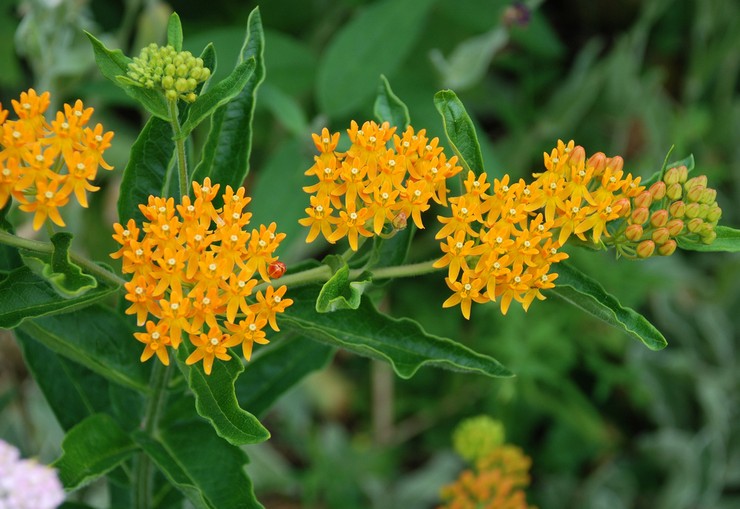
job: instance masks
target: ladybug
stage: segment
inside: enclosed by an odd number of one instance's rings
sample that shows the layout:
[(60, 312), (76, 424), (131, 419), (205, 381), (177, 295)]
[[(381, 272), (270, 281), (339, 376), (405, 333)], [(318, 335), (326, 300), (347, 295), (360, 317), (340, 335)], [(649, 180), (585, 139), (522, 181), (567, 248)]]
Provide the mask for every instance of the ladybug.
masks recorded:
[(267, 271), (269, 276), (274, 279), (277, 279), (284, 275), (287, 270), (286, 264), (280, 261), (274, 261), (268, 266)]

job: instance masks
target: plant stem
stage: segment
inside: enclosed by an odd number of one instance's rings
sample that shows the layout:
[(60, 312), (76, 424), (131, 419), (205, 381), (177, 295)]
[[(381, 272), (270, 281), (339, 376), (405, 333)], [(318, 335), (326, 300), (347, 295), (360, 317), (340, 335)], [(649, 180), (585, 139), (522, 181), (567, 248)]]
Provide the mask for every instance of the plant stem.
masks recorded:
[(177, 99), (168, 101), (169, 110), (176, 148), (178, 167), (179, 187), (180, 199), (188, 194), (189, 185), (187, 164), (185, 146), (185, 139), (182, 135), (177, 104)]
[[(68, 254), (71, 261), (83, 268), (85, 272), (116, 286), (123, 286), (127, 281), (115, 274), (98, 265), (94, 262), (78, 254), (70, 252)], [(54, 245), (50, 242), (27, 239), (16, 236), (6, 231), (0, 230), (0, 243), (26, 250), (50, 254), (54, 252)]]
[[(148, 403), (142, 426), (144, 432), (150, 436), (154, 435), (162, 411), (166, 401), (166, 387), (172, 370), (158, 362), (155, 362), (151, 376), (152, 395)], [(147, 509), (151, 507), (152, 491), (152, 465), (149, 456), (142, 452), (137, 459), (135, 466), (135, 480), (132, 484), (132, 496), (134, 509)]]

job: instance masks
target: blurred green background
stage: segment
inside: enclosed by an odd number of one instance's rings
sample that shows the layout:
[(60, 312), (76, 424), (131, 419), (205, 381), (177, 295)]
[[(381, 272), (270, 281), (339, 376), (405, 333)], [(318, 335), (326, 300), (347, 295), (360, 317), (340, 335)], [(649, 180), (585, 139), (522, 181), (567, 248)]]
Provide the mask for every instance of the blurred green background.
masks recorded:
[[(387, 366), (340, 352), (329, 368), (313, 375), (282, 398), (265, 420), (274, 438), (248, 450), (257, 494), (266, 507), (430, 509), (438, 502), (439, 487), (455, 479), (463, 464), (451, 451), (451, 432), (461, 419), (483, 413), (503, 421), (509, 441), (522, 447), (534, 460), (528, 501), (545, 509), (574, 508), (727, 509), (740, 507), (740, 365), (740, 255), (686, 253), (640, 262), (616, 261), (612, 253), (570, 252), (575, 262), (624, 303), (644, 313), (667, 336), (669, 348), (656, 353), (554, 298), (533, 305), (528, 313), (513, 308), (504, 318), (494, 306), (477, 306), (469, 323), (455, 309), (441, 310), (447, 291), (439, 274), (396, 282), (379, 303), (390, 315), (414, 317), (430, 332), (459, 340), (477, 351), (493, 355), (518, 375), (511, 380), (496, 380), (425, 368), (409, 381), (395, 378)], [(256, 222), (275, 220), (288, 237), (280, 257), (289, 263), (322, 254), (326, 246), (304, 244), (305, 234), (297, 223), (309, 199), (300, 190), (313, 154), (310, 134), (327, 125), (334, 132), (370, 118), (380, 73), (387, 76), (396, 94), (409, 105), (413, 127), (441, 137), (441, 122), (431, 99), (442, 87), (455, 90), (478, 125), (487, 171), (494, 178), (505, 173), (525, 177), (542, 167), (542, 154), (561, 140), (573, 139), (591, 152), (624, 156), (626, 170), (645, 177), (658, 170), (672, 144), (675, 160), (694, 153), (698, 173), (707, 174), (723, 212), (722, 224), (740, 228), (740, 79), (740, 4), (735, 0), (572, 1), (516, 3), (491, 0), (273, 0), (259, 5), (265, 29), (267, 77), (259, 92), (251, 173), (247, 183)], [(98, 73), (83, 29), (134, 56), (146, 42), (163, 42), (167, 18), (174, 7), (182, 18), (186, 48), (196, 53), (213, 40), (218, 54), (217, 79), (230, 69), (240, 48), (248, 14), (258, 3), (232, 0), (172, 1), (0, 0), (0, 100), (5, 107), (27, 87), (52, 91), (52, 109), (78, 97), (97, 110), (93, 120), (117, 132), (108, 160), (118, 168), (92, 198), (93, 214), (74, 210), (69, 224), (90, 256), (104, 261), (114, 246), (107, 236), (115, 219), (116, 185), (130, 146), (145, 120), (128, 98)], [(57, 457), (61, 433), (26, 370), (9, 332), (0, 331), (0, 437), (47, 462)], [(414, 242), (411, 259), (429, 259), (438, 249), (432, 232), (421, 231)], [(105, 486), (94, 485), (80, 495), (93, 505), (106, 508)], [(204, 138), (208, 127), (196, 132), (196, 143)]]

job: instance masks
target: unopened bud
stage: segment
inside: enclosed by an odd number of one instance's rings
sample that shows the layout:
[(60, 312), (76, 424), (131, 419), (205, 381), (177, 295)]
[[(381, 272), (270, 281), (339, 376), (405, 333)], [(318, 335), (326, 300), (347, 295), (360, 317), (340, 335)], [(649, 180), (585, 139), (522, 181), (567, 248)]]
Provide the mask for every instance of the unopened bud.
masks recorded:
[(639, 224), (630, 224), (625, 230), (624, 234), (627, 239), (633, 242), (637, 242), (642, 238), (643, 232), (643, 227)]
[(674, 167), (669, 169), (664, 173), (663, 178), (663, 182), (668, 186), (679, 182), (679, 173), (678, 168)]
[(669, 232), (671, 237), (675, 237), (681, 234), (684, 228), (684, 222), (680, 219), (672, 219), (666, 223), (665, 227), (667, 228)]
[(709, 210), (706, 215), (706, 219), (708, 222), (716, 224), (720, 218), (722, 214), (722, 209), (715, 204), (714, 203), (714, 207), (710, 206)]
[(701, 203), (699, 205), (699, 212), (697, 217), (699, 217), (705, 220), (710, 209), (709, 205)]
[(662, 227), (667, 223), (669, 218), (669, 214), (667, 210), (663, 209), (659, 209), (652, 213), (650, 220), (651, 225), (655, 227)]
[(667, 187), (666, 191), (666, 195), (670, 199), (675, 201), (681, 198), (683, 193), (683, 189), (680, 183), (676, 182), (676, 183), (671, 184)]
[(685, 208), (685, 216), (689, 218), (694, 218), (698, 217), (700, 210), (700, 204), (696, 203), (689, 203)]
[(649, 208), (652, 203), (652, 196), (649, 191), (644, 191), (636, 197), (634, 199), (635, 208)]
[(702, 243), (707, 244), (711, 244), (715, 240), (717, 236), (716, 232), (713, 230), (709, 232), (701, 235), (701, 239)]
[(595, 168), (593, 174), (595, 176), (601, 175), (603, 173), (606, 166), (606, 155), (602, 152), (597, 152), (590, 157), (587, 162), (587, 166)]
[(641, 258), (648, 258), (654, 253), (655, 249), (655, 243), (650, 240), (646, 240), (639, 243), (636, 249), (637, 255)]
[(631, 222), (634, 224), (638, 224), (642, 225), (646, 223), (649, 218), (650, 214), (648, 207), (641, 207), (634, 210), (631, 215)]
[(576, 165), (580, 163), (585, 161), (585, 150), (581, 145), (574, 147), (570, 154), (568, 162), (572, 165)]
[(611, 168), (613, 172), (617, 173), (623, 170), (624, 161), (621, 156), (615, 156), (610, 158), (607, 158), (606, 165)]
[(681, 218), (685, 216), (686, 206), (683, 201), (676, 201), (669, 206), (669, 212), (672, 217), (677, 218)]
[(665, 227), (654, 230), (651, 236), (652, 239), (656, 244), (661, 245), (668, 241), (670, 238), (670, 231)]
[(703, 193), (706, 189), (705, 187), (697, 184), (692, 187), (687, 189), (686, 195), (686, 199), (690, 202), (699, 202), (701, 198)]
[(654, 201), (661, 200), (666, 194), (666, 186), (665, 182), (659, 181), (651, 185), (648, 191), (652, 197)]
[(691, 219), (690, 219), (686, 225), (689, 232), (694, 233), (698, 232), (704, 223), (703, 219), (696, 217)]
[(708, 180), (706, 175), (700, 175), (690, 179), (685, 182), (684, 186), (687, 190), (699, 185), (706, 188), (707, 184), (708, 184)]
[(716, 201), (717, 191), (711, 188), (706, 188), (703, 192), (699, 200), (700, 203), (705, 204), (710, 204)]
[(392, 222), (393, 228), (397, 230), (402, 230), (406, 228), (407, 224), (407, 220), (408, 218), (406, 212), (400, 211), (394, 218)]
[(683, 165), (678, 167), (677, 167), (679, 178), (679, 183), (683, 183), (687, 181), (688, 175), (688, 171), (687, 166)]
[(659, 255), (664, 256), (669, 256), (674, 253), (677, 247), (677, 244), (675, 240), (669, 240), (658, 247), (657, 251)]
[(630, 214), (631, 208), (631, 201), (627, 198), (622, 198), (615, 201), (612, 205), (612, 209), (618, 212), (620, 217), (626, 217)]

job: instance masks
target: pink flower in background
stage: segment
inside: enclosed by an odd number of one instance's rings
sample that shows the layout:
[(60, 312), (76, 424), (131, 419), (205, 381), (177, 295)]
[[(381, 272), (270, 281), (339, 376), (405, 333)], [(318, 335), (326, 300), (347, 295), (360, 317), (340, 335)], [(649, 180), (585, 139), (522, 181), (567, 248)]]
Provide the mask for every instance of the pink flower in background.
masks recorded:
[(47, 466), (28, 459), (21, 459), (18, 449), (0, 439), (0, 509), (53, 509), (59, 506), (64, 500), (64, 492), (55, 470)]

